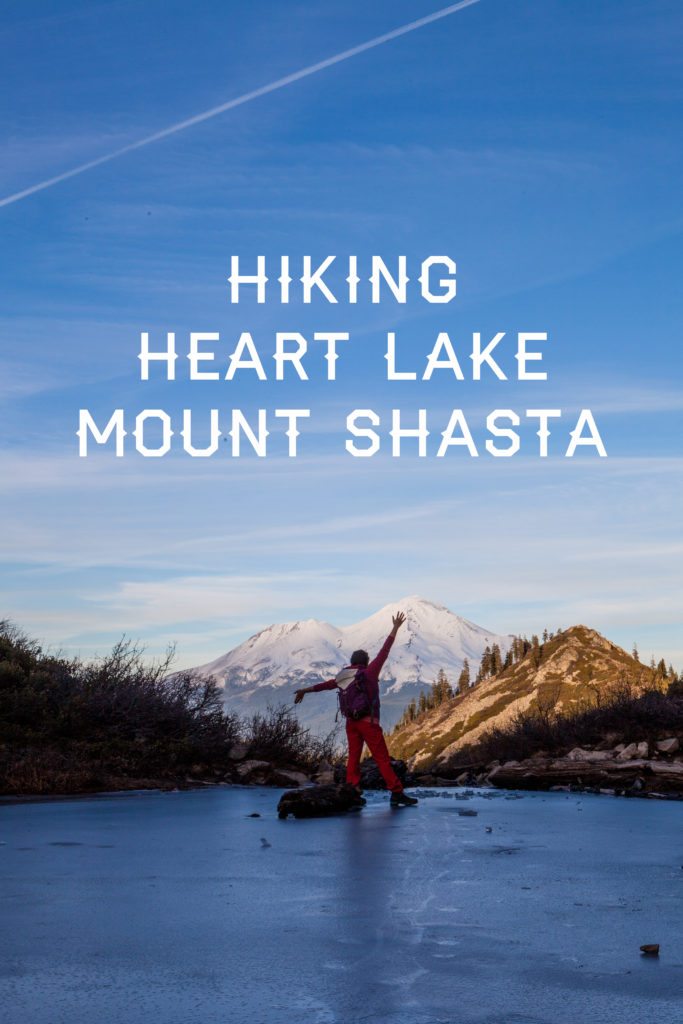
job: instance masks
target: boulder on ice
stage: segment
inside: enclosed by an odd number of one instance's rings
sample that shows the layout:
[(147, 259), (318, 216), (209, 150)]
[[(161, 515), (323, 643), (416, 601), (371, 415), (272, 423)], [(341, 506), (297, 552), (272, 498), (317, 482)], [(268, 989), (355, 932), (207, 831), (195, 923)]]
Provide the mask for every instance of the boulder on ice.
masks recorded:
[(358, 809), (366, 803), (355, 787), (344, 783), (336, 785), (321, 785), (292, 790), (285, 792), (278, 803), (278, 817), (285, 820), (290, 814), (297, 818), (310, 818), (327, 816)]

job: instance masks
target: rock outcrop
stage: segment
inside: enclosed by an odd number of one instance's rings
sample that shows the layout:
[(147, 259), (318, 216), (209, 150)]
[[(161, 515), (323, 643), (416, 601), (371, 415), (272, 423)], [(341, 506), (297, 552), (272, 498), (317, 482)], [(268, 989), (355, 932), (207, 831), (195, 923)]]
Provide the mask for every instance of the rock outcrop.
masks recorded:
[(276, 767), (273, 771), (269, 781), (272, 786), (292, 787), (307, 786), (310, 782), (310, 778), (304, 773), (299, 771), (286, 769), (277, 769)]
[(222, 776), (218, 781), (243, 785), (261, 785), (287, 788), (310, 785), (311, 781), (309, 774), (290, 764), (277, 764), (267, 760), (247, 758), (239, 761), (234, 761), (232, 766)]
[(266, 779), (272, 768), (271, 764), (266, 761), (253, 759), (242, 761), (237, 768), (237, 775), (240, 781), (247, 783), (265, 783)]
[(672, 755), (678, 752), (680, 748), (680, 743), (678, 737), (670, 737), (661, 740), (656, 743), (656, 748), (659, 753), (664, 754), (670, 754)]

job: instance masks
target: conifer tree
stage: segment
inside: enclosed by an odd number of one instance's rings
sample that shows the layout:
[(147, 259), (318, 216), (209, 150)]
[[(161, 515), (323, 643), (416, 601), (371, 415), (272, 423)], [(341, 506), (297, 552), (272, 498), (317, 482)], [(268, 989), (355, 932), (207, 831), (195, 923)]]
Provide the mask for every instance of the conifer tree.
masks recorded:
[(458, 693), (461, 694), (467, 692), (470, 687), (470, 668), (468, 659), (464, 658), (463, 665), (458, 680)]
[(435, 706), (439, 705), (453, 696), (453, 692), (444, 670), (440, 669), (435, 683), (432, 690)]

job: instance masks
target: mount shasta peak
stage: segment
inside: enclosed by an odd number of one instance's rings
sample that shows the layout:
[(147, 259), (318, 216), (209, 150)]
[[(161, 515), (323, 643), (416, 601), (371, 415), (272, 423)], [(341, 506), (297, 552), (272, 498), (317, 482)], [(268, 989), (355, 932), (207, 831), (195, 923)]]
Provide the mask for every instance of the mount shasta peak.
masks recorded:
[[(193, 670), (200, 677), (212, 676), (224, 690), (226, 704), (235, 711), (248, 713), (291, 700), (291, 691), (332, 677), (347, 663), (353, 649), (363, 648), (374, 658), (390, 630), (392, 615), (401, 610), (407, 617), (380, 678), (383, 724), (387, 729), (393, 726), (409, 701), (434, 683), (441, 668), (454, 687), (466, 657), (474, 674), (486, 647), (497, 643), (504, 655), (513, 639), (508, 635), (499, 635), (455, 614), (443, 605), (413, 595), (388, 605), (358, 623), (341, 628), (320, 620), (311, 619), (268, 626), (222, 656)], [(310, 696), (297, 710), (300, 718), (316, 732), (326, 732), (333, 727), (336, 706), (328, 694)]]

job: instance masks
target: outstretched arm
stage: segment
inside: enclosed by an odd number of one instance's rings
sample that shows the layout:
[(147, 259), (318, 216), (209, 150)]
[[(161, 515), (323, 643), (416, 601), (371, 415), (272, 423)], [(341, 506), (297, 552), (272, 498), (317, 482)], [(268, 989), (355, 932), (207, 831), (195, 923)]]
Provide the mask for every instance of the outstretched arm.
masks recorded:
[(302, 688), (295, 691), (294, 704), (300, 704), (306, 694), (328, 690), (336, 688), (336, 679), (331, 679), (307, 688)]

